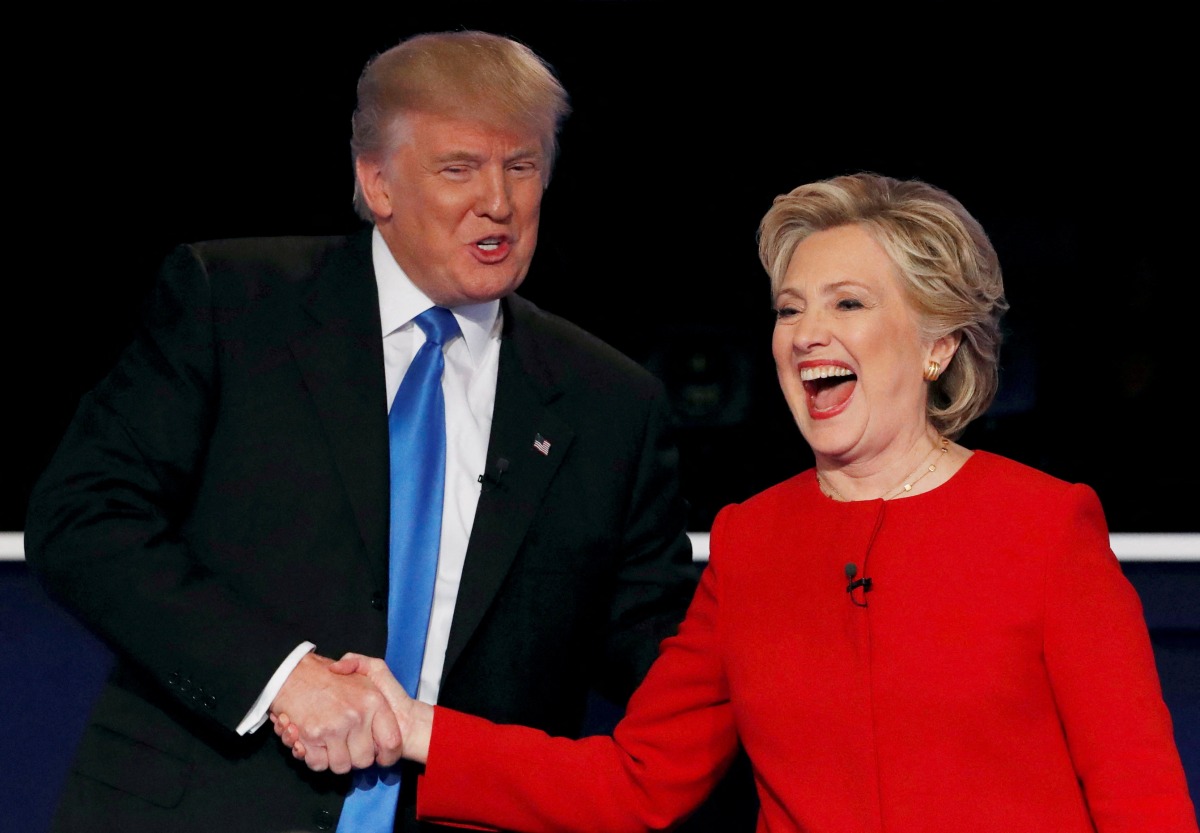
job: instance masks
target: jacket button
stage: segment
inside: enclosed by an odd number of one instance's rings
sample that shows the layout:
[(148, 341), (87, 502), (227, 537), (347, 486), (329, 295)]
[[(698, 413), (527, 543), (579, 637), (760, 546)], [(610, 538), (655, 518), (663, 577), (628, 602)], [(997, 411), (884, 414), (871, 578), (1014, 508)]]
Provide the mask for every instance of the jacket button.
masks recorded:
[(383, 594), (379, 592), (372, 593), (370, 603), (373, 608), (380, 611), (384, 610), (385, 606), (385, 600)]
[(180, 680), (180, 676), (179, 672), (171, 672), (168, 676), (167, 681), (169, 686), (173, 688), (178, 686)]
[(215, 709), (217, 701), (217, 698), (212, 694), (208, 694), (204, 699), (204, 705), (209, 709)]
[(316, 826), (319, 830), (328, 830), (333, 828), (333, 813), (327, 809), (321, 809), (314, 812), (313, 820)]
[(191, 690), (193, 683), (192, 679), (189, 677), (185, 677), (179, 681), (178, 686), (180, 690), (186, 692)]

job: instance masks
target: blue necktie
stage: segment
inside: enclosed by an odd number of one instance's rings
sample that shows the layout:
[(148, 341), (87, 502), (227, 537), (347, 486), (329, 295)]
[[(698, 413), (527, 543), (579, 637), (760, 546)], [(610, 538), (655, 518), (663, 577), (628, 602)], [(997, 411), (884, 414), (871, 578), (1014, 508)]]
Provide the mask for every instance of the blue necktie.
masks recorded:
[[(444, 367), (443, 345), (461, 332), (451, 311), (436, 306), (414, 319), (427, 337), (405, 375), (389, 411), (390, 478), (391, 486), (387, 663), (393, 674), (410, 696), (416, 698), (434, 587), (440, 542), (446, 459), (445, 406), (441, 383)], [(384, 769), (376, 766), (355, 773), (354, 788), (347, 797), (337, 829), (339, 833), (392, 833), (400, 784), (399, 767)]]

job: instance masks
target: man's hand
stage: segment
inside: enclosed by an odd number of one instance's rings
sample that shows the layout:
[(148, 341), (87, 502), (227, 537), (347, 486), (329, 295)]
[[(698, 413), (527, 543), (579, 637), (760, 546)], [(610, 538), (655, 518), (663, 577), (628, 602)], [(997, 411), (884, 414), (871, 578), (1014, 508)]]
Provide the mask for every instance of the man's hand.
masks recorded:
[[(330, 673), (366, 680), (381, 693), (396, 721), (401, 740), (396, 756), (421, 763), (426, 763), (432, 729), (433, 707), (410, 697), (396, 680), (383, 660), (352, 653), (348, 653), (335, 663), (325, 666)], [(321, 750), (312, 748), (307, 741), (302, 727), (288, 721), (287, 715), (282, 715), (275, 721), (275, 730), (285, 745), (291, 748), (294, 756), (305, 761), (312, 769), (314, 761), (321, 761)], [(385, 765), (396, 762), (394, 757), (390, 763), (378, 762)]]
[[(270, 715), (277, 735), (314, 771), (330, 770), (339, 774), (348, 772), (353, 768), (365, 768), (375, 763), (388, 767), (399, 760), (403, 739), (390, 702), (367, 675), (335, 670), (333, 660), (310, 653), (292, 671), (271, 706)], [(377, 662), (386, 669), (384, 662), (363, 657), (367, 661)], [(289, 743), (285, 731), (295, 740)], [(301, 752), (295, 751), (299, 743)]]

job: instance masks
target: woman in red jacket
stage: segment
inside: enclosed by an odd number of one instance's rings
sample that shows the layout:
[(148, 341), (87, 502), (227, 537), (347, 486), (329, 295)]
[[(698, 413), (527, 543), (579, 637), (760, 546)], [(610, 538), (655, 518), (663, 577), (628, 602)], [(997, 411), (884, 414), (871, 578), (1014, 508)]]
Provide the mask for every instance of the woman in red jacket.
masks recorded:
[[(418, 791), (418, 811), (427, 820), (529, 831), (640, 831), (670, 828), (697, 807), (743, 744), (753, 767), (760, 804), (758, 831), (935, 831), (1083, 833), (1198, 830), (1138, 598), (1110, 548), (1104, 513), (1093, 490), (953, 441), (990, 405), (997, 387), (1001, 316), (1007, 308), (998, 260), (984, 231), (954, 197), (925, 183), (862, 174), (807, 184), (777, 198), (760, 226), (760, 256), (771, 279), (777, 317), (772, 346), (782, 392), (815, 458), (815, 467), (718, 514), (710, 535), (710, 562), (679, 634), (669, 640), (612, 736), (571, 741), (410, 701), (381, 662), (347, 656), (337, 668), (370, 675), (389, 696), (405, 730), (405, 757), (427, 763)], [(276, 729), (295, 754), (320, 768), (320, 751), (306, 749), (304, 730), (283, 720)]]

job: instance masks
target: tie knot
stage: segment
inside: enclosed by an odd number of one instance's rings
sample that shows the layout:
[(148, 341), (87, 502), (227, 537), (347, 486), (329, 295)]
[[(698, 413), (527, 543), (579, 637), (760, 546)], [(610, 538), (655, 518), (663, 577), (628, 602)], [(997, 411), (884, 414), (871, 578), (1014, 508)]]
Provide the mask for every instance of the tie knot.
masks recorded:
[(416, 317), (415, 321), (425, 334), (427, 341), (441, 346), (460, 333), (460, 329), (452, 312), (445, 308), (435, 306)]

